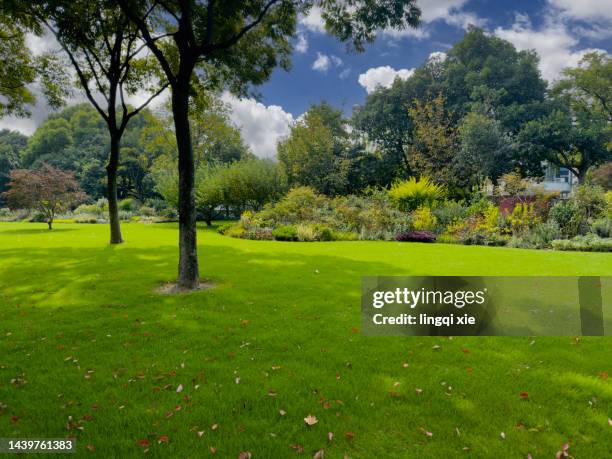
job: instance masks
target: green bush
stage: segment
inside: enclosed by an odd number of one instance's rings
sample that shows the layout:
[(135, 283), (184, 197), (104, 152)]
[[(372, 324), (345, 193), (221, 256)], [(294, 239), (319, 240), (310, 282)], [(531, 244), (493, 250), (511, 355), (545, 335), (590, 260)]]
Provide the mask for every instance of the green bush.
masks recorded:
[(303, 242), (311, 242), (316, 241), (316, 232), (313, 225), (305, 224), (297, 224), (296, 227), (296, 232), (298, 241)]
[(149, 217), (157, 215), (156, 214), (156, 212), (154, 208), (147, 206), (143, 206), (138, 210), (138, 214), (141, 216)]
[(246, 230), (243, 228), (237, 225), (233, 225), (224, 232), (224, 235), (231, 237), (238, 238), (242, 238), (246, 235)]
[(577, 236), (569, 240), (564, 239), (552, 241), (552, 246), (555, 250), (570, 251), (604, 252), (612, 252), (612, 238), (601, 238), (593, 234), (588, 234), (583, 236)]
[(582, 224), (581, 220), (581, 216), (577, 206), (573, 201), (560, 201), (551, 208), (549, 214), (549, 219), (557, 223), (563, 238), (570, 238), (575, 236), (580, 232)]
[(273, 240), (274, 238), (271, 228), (253, 228), (251, 229), (247, 229), (242, 237), (253, 240)]
[(605, 217), (595, 220), (591, 225), (591, 232), (602, 238), (608, 238), (612, 237), (612, 219)]
[(125, 198), (127, 199), (120, 200), (118, 203), (118, 207), (119, 211), (131, 212), (135, 212), (139, 209), (139, 205), (138, 201), (133, 198)]
[(359, 237), (358, 233), (354, 232), (346, 231), (333, 231), (333, 240), (336, 241), (354, 241), (359, 239)]
[(95, 224), (99, 222), (99, 218), (97, 215), (89, 214), (78, 214), (80, 215), (75, 215), (73, 219), (74, 223), (85, 224)]
[(74, 210), (74, 214), (92, 215), (101, 216), (104, 214), (104, 208), (96, 204), (82, 204)]
[(314, 224), (313, 228), (315, 232), (315, 236), (316, 240), (321, 241), (330, 241), (334, 240), (334, 235), (332, 230), (328, 226), (320, 224)]
[(509, 247), (539, 249), (550, 248), (553, 240), (558, 239), (561, 235), (559, 228), (556, 222), (552, 221), (537, 224), (530, 230), (514, 236), (508, 243)]
[(463, 220), (467, 215), (467, 210), (461, 203), (453, 201), (445, 201), (444, 203), (431, 210), (437, 219), (438, 225), (442, 229), (453, 223)]
[(272, 231), (273, 238), (280, 241), (297, 241), (297, 230), (295, 226), (291, 225), (280, 225)]
[(228, 230), (234, 226), (234, 224), (232, 223), (226, 223), (219, 225), (217, 228), (217, 232), (220, 234), (225, 234), (227, 231)]
[(423, 206), (432, 207), (446, 196), (446, 188), (433, 182), (427, 177), (423, 177), (418, 180), (414, 177), (409, 178), (411, 179), (394, 183), (388, 193), (390, 197), (401, 211), (411, 212)]

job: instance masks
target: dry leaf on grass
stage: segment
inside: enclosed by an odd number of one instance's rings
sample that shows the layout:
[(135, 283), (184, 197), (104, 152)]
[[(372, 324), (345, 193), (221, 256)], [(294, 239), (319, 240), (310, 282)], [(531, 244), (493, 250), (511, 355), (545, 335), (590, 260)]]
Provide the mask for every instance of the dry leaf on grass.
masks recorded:
[(315, 425), (318, 421), (318, 419), (313, 415), (309, 414), (304, 418), (304, 422), (309, 426)]

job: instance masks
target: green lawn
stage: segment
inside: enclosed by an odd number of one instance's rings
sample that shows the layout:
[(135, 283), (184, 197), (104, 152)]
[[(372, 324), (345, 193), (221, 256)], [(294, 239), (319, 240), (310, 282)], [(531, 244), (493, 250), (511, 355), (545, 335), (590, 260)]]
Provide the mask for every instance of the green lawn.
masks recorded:
[[(365, 337), (360, 334), (360, 276), (370, 275), (612, 275), (612, 255), (386, 242), (290, 243), (235, 240), (204, 229), (199, 233), (201, 273), (217, 287), (189, 295), (161, 296), (154, 289), (176, 276), (178, 232), (175, 225), (123, 225), (127, 243), (118, 247), (107, 246), (107, 226), (58, 224), (50, 233), (43, 224), (2, 223), (0, 231), (0, 437), (78, 437), (78, 456), (123, 457), (146, 455), (158, 457), (207, 457), (215, 447), (217, 457), (237, 457), (241, 451), (250, 451), (254, 458), (296, 457), (309, 457), (324, 447), (327, 457), (523, 457), (553, 457), (566, 441), (575, 457), (608, 457), (612, 448), (612, 367), (612, 338), (515, 338)], [(319, 422), (308, 428), (303, 419), (311, 413)], [(148, 449), (137, 443), (148, 439)]]

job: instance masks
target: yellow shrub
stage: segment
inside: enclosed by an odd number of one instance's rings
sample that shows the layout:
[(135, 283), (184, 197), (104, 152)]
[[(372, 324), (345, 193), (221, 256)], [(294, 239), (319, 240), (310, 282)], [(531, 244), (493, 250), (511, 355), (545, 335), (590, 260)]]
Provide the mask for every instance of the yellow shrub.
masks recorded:
[(420, 207), (412, 213), (413, 222), (412, 225), (415, 230), (430, 230), (434, 228), (437, 223), (437, 218), (431, 211), (429, 207), (424, 206)]

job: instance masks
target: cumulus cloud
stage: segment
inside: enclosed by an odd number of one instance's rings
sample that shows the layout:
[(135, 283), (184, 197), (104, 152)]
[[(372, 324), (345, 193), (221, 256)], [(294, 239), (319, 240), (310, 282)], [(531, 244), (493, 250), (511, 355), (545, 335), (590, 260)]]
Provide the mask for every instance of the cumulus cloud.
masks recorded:
[(405, 80), (411, 76), (414, 72), (414, 69), (402, 69), (396, 70), (387, 65), (368, 69), (366, 72), (359, 75), (358, 80), (359, 84), (366, 89), (368, 94), (372, 93), (379, 86), (387, 88), (391, 87), (396, 78), (399, 78)]
[(342, 67), (343, 63), (342, 59), (337, 56), (333, 55), (329, 56), (323, 53), (317, 52), (317, 57), (312, 65), (312, 69), (320, 72), (325, 73), (332, 67)]
[(321, 11), (320, 7), (315, 6), (312, 7), (307, 15), (304, 15), (299, 18), (299, 23), (309, 30), (313, 32), (321, 33), (325, 32), (324, 21), (321, 15)]
[(230, 119), (240, 130), (245, 142), (258, 157), (269, 158), (274, 158), (276, 154), (276, 145), (278, 141), (289, 134), (294, 118), (292, 114), (284, 111), (282, 107), (275, 105), (267, 106), (253, 99), (247, 98), (240, 99), (228, 93), (224, 93), (222, 98), (231, 108)]
[(499, 37), (509, 41), (519, 50), (535, 50), (540, 58), (540, 69), (544, 78), (550, 81), (557, 79), (563, 68), (577, 65), (582, 57), (588, 52), (603, 51), (592, 48), (576, 49), (579, 44), (579, 39), (570, 32), (565, 24), (559, 17), (553, 16), (548, 17), (542, 26), (535, 29), (527, 16), (518, 14), (512, 27), (506, 29), (499, 27), (493, 32)]

